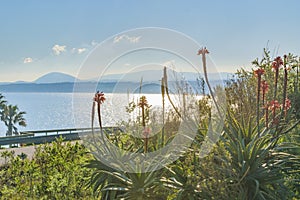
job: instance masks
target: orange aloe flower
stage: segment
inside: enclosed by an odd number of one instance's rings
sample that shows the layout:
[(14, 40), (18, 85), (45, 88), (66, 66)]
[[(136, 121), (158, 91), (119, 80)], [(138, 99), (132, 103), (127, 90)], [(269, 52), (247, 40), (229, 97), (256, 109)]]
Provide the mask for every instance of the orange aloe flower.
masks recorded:
[(287, 98), (286, 97), (285, 104), (285, 108), (283, 109), (289, 110), (291, 107), (291, 101)]
[(197, 55), (205, 54), (209, 54), (209, 52), (206, 48), (205, 46), (204, 48), (203, 48), (199, 50), (198, 51)]
[(104, 96), (104, 93), (102, 92), (97, 91), (97, 93), (95, 95), (93, 100), (99, 104), (103, 104), (106, 99)]
[(104, 93), (102, 92), (97, 91), (95, 94), (94, 98), (93, 99), (92, 115), (92, 128), (93, 126), (94, 117), (95, 107), (96, 105), (95, 104), (97, 103), (97, 107), (98, 119), (100, 128), (102, 129), (102, 124), (101, 115), (100, 108), (101, 104), (103, 104), (106, 99), (104, 96)]
[(276, 72), (276, 71), (280, 69), (281, 66), (283, 66), (283, 61), (281, 57), (279, 56), (275, 58), (272, 64), (272, 70)]
[(254, 75), (257, 77), (261, 77), (261, 75), (263, 75), (265, 71), (265, 70), (261, 68), (257, 68), (259, 69), (254, 70)]
[(269, 104), (269, 109), (273, 111), (273, 112), (277, 111), (275, 110), (281, 107), (278, 101), (276, 100), (272, 100)]

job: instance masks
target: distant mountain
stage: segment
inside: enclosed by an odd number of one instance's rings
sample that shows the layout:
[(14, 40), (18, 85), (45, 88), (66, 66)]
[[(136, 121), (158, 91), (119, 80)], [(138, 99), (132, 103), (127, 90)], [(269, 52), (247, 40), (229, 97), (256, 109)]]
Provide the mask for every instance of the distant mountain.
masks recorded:
[(74, 77), (70, 75), (64, 73), (58, 72), (54, 72), (46, 74), (39, 78), (34, 81), (34, 83), (40, 84), (49, 83), (65, 83), (69, 82), (72, 83), (76, 81), (77, 79)]
[(16, 81), (14, 82), (0, 82), (0, 85), (4, 85), (13, 84), (26, 84), (31, 82), (21, 81)]
[[(44, 75), (32, 82), (19, 81), (13, 82), (0, 82), (0, 85), (17, 84), (28, 84), (32, 83), (39, 84), (62, 83), (86, 82), (132, 82), (139, 83), (142, 77), (144, 83), (147, 82), (159, 82), (163, 75), (161, 70), (143, 70), (145, 71), (132, 72), (128, 73), (116, 74), (108, 74), (101, 77), (85, 80), (81, 80), (71, 75), (59, 72), (52, 72)], [(183, 78), (188, 81), (194, 81), (198, 78), (204, 76), (201, 74), (190, 72), (185, 72), (179, 73), (172, 70), (168, 70), (168, 80), (172, 81), (179, 80)], [(221, 72), (219, 73), (208, 73), (208, 77), (210, 81), (228, 80), (233, 74), (226, 72)], [(175, 75), (177, 78), (176, 80)]]
[[(11, 92), (64, 92), (69, 93), (73, 92), (74, 84), (76, 82), (76, 92), (94, 92), (98, 90), (108, 93), (114, 92), (118, 93), (135, 92), (139, 92), (141, 78), (143, 78), (142, 92), (147, 93), (159, 93), (161, 88), (160, 83), (162, 76), (162, 70), (144, 70), (144, 71), (121, 74), (110, 74), (102, 76), (100, 80), (96, 79), (92, 80), (80, 80), (68, 74), (56, 72), (49, 73), (39, 78), (33, 82), (24, 82), (20, 81), (12, 83), (0, 83), (0, 93)], [(190, 72), (177, 73), (171, 70), (168, 70), (168, 81), (169, 85), (168, 87), (172, 89), (172, 84), (176, 87), (178, 82), (184, 78), (196, 91), (199, 86), (199, 84), (196, 79), (204, 75)], [(214, 87), (224, 83), (224, 80), (228, 80), (232, 75), (231, 73), (224, 72), (222, 73), (208, 73), (210, 84)]]

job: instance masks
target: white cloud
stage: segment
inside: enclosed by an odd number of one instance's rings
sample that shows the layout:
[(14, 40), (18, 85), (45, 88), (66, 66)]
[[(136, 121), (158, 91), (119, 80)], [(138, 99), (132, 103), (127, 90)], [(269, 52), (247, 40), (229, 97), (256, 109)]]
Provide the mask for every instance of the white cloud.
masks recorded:
[(75, 54), (73, 53), (81, 54), (85, 52), (86, 51), (88, 50), (85, 48), (72, 48), (71, 53)]
[(97, 41), (93, 40), (91, 43), (92, 46), (95, 46), (99, 44)]
[(140, 40), (141, 36), (134, 36), (130, 37), (130, 36), (123, 34), (125, 35), (116, 36), (114, 39), (113, 43), (117, 43), (123, 40), (126, 40), (130, 42), (131, 43), (138, 43)]
[(31, 63), (33, 62), (33, 59), (30, 57), (26, 57), (23, 61), (24, 64)]
[(127, 63), (123, 65), (127, 66), (131, 66), (131, 64)]
[(60, 55), (61, 53), (66, 51), (66, 46), (64, 45), (57, 45), (57, 44), (53, 46), (52, 49), (52, 50), (55, 55)]
[(77, 51), (78, 54), (80, 54), (86, 51), (88, 49), (84, 48), (78, 48)]

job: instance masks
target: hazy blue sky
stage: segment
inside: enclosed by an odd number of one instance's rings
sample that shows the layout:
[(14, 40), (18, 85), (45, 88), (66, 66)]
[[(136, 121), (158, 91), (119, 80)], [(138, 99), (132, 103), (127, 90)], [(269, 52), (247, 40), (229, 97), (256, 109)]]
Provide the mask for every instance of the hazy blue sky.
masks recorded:
[(218, 67), (218, 71), (227, 71), (232, 72), (241, 67), (249, 67), (252, 60), (261, 55), (268, 42), (271, 52), (278, 48), (278, 55), (289, 52), (300, 55), (300, 11), (300, 1), (296, 0), (277, 1), (273, 0), (233, 1), (200, 1), (153, 0), (151, 1), (131, 0), (99, 1), (59, 1), (52, 0), (47, 1), (29, 0), (24, 1), (8, 0), (0, 2), (0, 82), (22, 80), (31, 81), (48, 72), (58, 71), (76, 75), (81, 64), (96, 44), (120, 32), (135, 28), (146, 27), (159, 27), (173, 29), (188, 35), (209, 48), (211, 57)]

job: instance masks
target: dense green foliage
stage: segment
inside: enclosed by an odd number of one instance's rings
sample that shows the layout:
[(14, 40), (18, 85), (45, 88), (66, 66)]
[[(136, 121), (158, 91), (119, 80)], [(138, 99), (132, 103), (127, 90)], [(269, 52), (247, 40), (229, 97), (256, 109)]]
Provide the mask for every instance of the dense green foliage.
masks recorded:
[(5, 158), (6, 162), (0, 169), (0, 198), (3, 199), (92, 199), (91, 190), (85, 186), (86, 182), (85, 180), (89, 177), (91, 173), (88, 169), (83, 167), (86, 161), (91, 158), (84, 147), (77, 142), (73, 143), (68, 142), (64, 144), (62, 139), (58, 139), (58, 140), (50, 144), (41, 145), (36, 147), (34, 158), (31, 160), (27, 158), (25, 154), (14, 157), (14, 153), (6, 151), (2, 152), (1, 156)]

